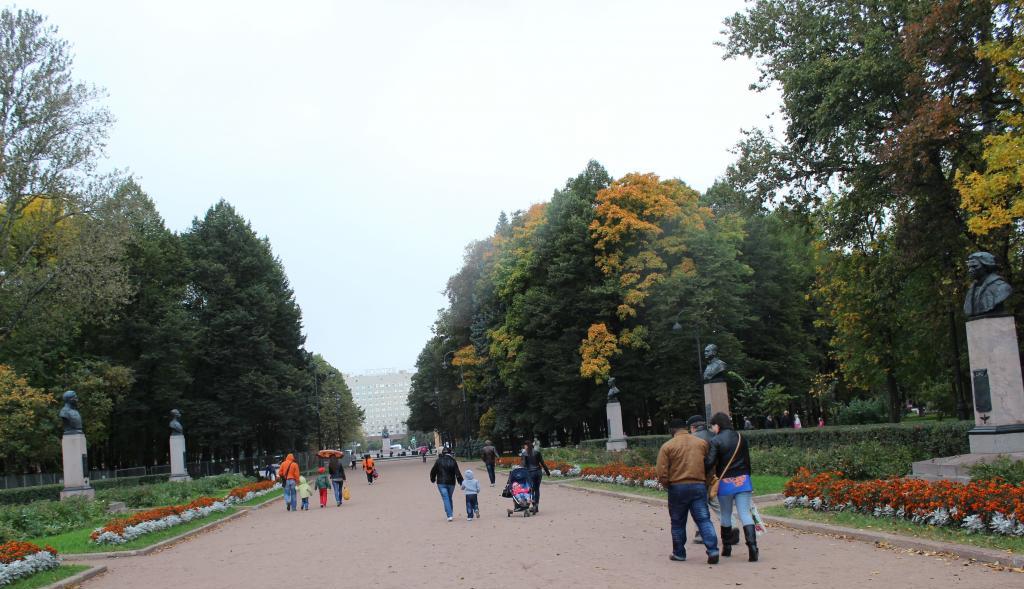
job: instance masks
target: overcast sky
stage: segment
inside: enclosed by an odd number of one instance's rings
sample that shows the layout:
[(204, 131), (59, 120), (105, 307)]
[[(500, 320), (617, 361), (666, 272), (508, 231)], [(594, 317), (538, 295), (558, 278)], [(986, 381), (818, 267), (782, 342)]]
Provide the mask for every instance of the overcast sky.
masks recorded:
[(173, 230), (183, 231), (221, 197), (233, 204), (271, 244), (283, 263), (303, 312), (308, 347), (347, 373), (378, 368), (411, 368), (445, 299), (441, 293), (448, 277), (459, 269), (466, 243), (489, 236), (501, 211), (514, 211), (544, 200), (596, 158), (616, 177), (635, 170), (680, 178), (702, 191), (734, 160), (729, 152), (743, 129), (762, 124), (777, 99), (747, 90), (756, 77), (750, 62), (721, 60), (722, 19), (743, 7), (743, 0), (693, 1), (548, 1), (193, 2), (19, 1), (18, 6), (45, 13), (75, 49), (77, 77), (107, 89), (106, 103), (117, 119), (108, 147), (108, 165), (133, 172)]

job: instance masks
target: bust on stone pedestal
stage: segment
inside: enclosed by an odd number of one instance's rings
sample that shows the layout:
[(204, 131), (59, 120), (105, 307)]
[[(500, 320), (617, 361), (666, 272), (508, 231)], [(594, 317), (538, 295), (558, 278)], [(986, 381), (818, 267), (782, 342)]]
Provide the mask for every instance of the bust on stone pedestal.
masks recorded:
[(727, 384), (725, 378), (725, 372), (729, 366), (718, 356), (718, 347), (714, 344), (710, 344), (705, 347), (704, 356), (707, 363), (703, 375), (704, 384), (705, 416), (709, 423), (712, 415), (720, 412), (730, 414)]
[(180, 420), (182, 414), (180, 410), (176, 409), (172, 409), (170, 413), (171, 419), (169, 423), (169, 427), (171, 431), (169, 442), (169, 452), (171, 467), (171, 472), (169, 480), (175, 482), (181, 482), (191, 480), (186, 468), (186, 448), (185, 437), (183, 433), (183, 426)]
[(63, 426), (63, 435), (61, 440), (64, 483), (64, 488), (61, 492), (61, 499), (75, 495), (94, 496), (94, 491), (88, 482), (88, 463), (86, 438), (83, 431), (83, 424), (81, 415), (78, 409), (78, 398), (76, 392), (71, 389), (62, 394), (64, 405), (59, 413)]
[(606, 442), (606, 450), (625, 450), (628, 446), (624, 432), (621, 405), (619, 401), (620, 390), (615, 386), (615, 377), (609, 377), (607, 381), (609, 389), (607, 395), (606, 411), (608, 431), (608, 438)]

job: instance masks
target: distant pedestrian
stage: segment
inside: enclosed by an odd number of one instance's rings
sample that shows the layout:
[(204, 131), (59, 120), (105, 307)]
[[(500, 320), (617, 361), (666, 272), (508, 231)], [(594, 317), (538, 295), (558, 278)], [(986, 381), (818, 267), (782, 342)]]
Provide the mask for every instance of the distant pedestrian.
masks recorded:
[(533, 494), (532, 507), (533, 514), (539, 512), (540, 489), (542, 478), (541, 470), (550, 477), (550, 471), (544, 460), (540, 451), (535, 448), (534, 442), (527, 442), (525, 447), (521, 456), (522, 465), (528, 469), (531, 478), (532, 496)]
[(312, 491), (308, 482), (304, 476), (300, 476), (299, 482), (297, 486), (297, 490), (298, 494), (301, 499), (301, 510), (309, 510), (309, 498), (312, 494)]
[(823, 417), (819, 417), (818, 422), (818, 428), (822, 428), (825, 427), (825, 421)]
[(339, 458), (333, 457), (330, 461), (328, 468), (337, 506), (341, 506), (343, 502), (343, 489), (346, 479), (346, 475), (344, 471), (343, 464)]
[(421, 446), (420, 448), (419, 446), (419, 453), (421, 456), (423, 464), (424, 463), (426, 463), (426, 458), (428, 450), (429, 449), (425, 446)]
[(453, 504), (452, 499), (456, 483), (461, 485), (464, 480), (458, 465), (449, 448), (445, 447), (441, 452), (430, 471), (430, 482), (436, 484), (441, 496), (448, 523), (453, 520)]
[(297, 502), (296, 489), (300, 479), (300, 469), (293, 455), (289, 453), (281, 464), (278, 471), (278, 476), (282, 483), (287, 511), (295, 511)]
[[(732, 530), (732, 508), (735, 503), (742, 524), (751, 563), (757, 561), (759, 552), (757, 544), (755, 527), (751, 510), (753, 493), (751, 474), (751, 463), (747, 441), (734, 428), (730, 417), (726, 413), (715, 413), (711, 420), (711, 429), (716, 434), (712, 442), (705, 463), (715, 469), (715, 473), (720, 479), (718, 490), (718, 496), (721, 507), (721, 530), (724, 537), (730, 537)], [(724, 544), (723, 556), (731, 556), (731, 544)]]
[(750, 419), (748, 417), (744, 417), (744, 426), (743, 426), (745, 430), (753, 430), (754, 426)]
[(791, 429), (793, 426), (793, 420), (790, 415), (788, 410), (784, 410), (783, 414), (779, 422), (779, 427), (783, 429)]
[(498, 458), (498, 453), (491, 440), (486, 440), (483, 448), (482, 449), (482, 459), (485, 465), (489, 478), (490, 486), (494, 488), (496, 479), (495, 470), (496, 462)]
[(701, 538), (706, 550), (708, 564), (717, 564), (719, 560), (718, 543), (708, 506), (708, 497), (705, 475), (705, 460), (708, 450), (708, 443), (696, 435), (688, 435), (687, 423), (680, 419), (674, 419), (668, 424), (672, 438), (660, 447), (656, 464), (656, 474), (660, 483), (668, 492), (668, 503), (671, 525), (672, 551), (670, 559), (676, 561), (686, 561), (686, 525), (688, 516), (692, 516), (701, 533)]
[(372, 485), (374, 481), (374, 477), (376, 469), (374, 459), (368, 454), (364, 457), (363, 464), (363, 468), (365, 473), (367, 477), (368, 484)]
[(800, 429), (802, 428), (802, 424), (798, 413), (794, 414), (793, 424), (793, 428), (796, 429)]
[(479, 519), (480, 515), (479, 508), (478, 495), (480, 491), (480, 482), (476, 479), (472, 469), (467, 469), (464, 474), (465, 476), (460, 488), (464, 491), (466, 501), (467, 521), (472, 521), (474, 516)]
[(776, 429), (776, 424), (775, 420), (772, 415), (767, 415), (765, 418), (764, 424), (765, 429)]
[(331, 486), (330, 480), (327, 474), (325, 474), (325, 468), (321, 467), (318, 470), (318, 475), (315, 482), (315, 486), (319, 493), (320, 503), (320, 508), (325, 508), (327, 504), (328, 491)]

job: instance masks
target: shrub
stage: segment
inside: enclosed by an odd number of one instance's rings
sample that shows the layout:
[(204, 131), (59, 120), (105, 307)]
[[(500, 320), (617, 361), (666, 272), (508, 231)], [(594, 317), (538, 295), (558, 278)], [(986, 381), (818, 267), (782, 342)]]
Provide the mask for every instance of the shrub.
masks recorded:
[(1015, 485), (1020, 485), (1024, 484), (1024, 460), (1020, 461), (1016, 461), (1004, 456), (1000, 456), (995, 460), (990, 463), (978, 463), (970, 468), (970, 472), (972, 481), (1000, 481)]
[[(0, 490), (0, 505), (13, 505), (30, 503), (35, 501), (48, 500), (56, 501), (60, 499), (60, 492), (64, 489), (62, 484), (53, 484)], [(167, 475), (145, 475), (147, 476), (106, 479), (101, 479), (90, 481), (91, 486), (98, 491), (105, 489), (128, 487), (136, 487), (142, 485), (154, 484), (167, 481)]]
[(851, 479), (886, 478), (905, 475), (910, 472), (913, 459), (909, 448), (898, 446), (888, 447), (876, 441), (867, 441), (849, 445), (841, 445), (826, 449), (788, 448), (784, 447), (764, 448), (751, 448), (751, 455), (753, 473), (786, 476), (793, 476), (802, 468), (807, 468), (813, 471), (842, 471)]
[(39, 501), (26, 505), (0, 506), (0, 541), (19, 540), (41, 536), (53, 535), (84, 527), (102, 518), (106, 514), (107, 504), (101, 501), (94, 501), (81, 497), (72, 497), (63, 501)]
[(847, 425), (870, 424), (884, 422), (887, 417), (887, 410), (882, 399), (876, 398), (874, 399), (852, 399), (848, 405), (840, 407), (836, 415), (836, 423), (842, 425)]
[(252, 481), (248, 477), (238, 474), (222, 474), (184, 482), (167, 482), (159, 484), (108, 489), (98, 492), (97, 499), (108, 501), (120, 501), (125, 503), (127, 507), (136, 508), (181, 504), (203, 495), (216, 495), (226, 490)]

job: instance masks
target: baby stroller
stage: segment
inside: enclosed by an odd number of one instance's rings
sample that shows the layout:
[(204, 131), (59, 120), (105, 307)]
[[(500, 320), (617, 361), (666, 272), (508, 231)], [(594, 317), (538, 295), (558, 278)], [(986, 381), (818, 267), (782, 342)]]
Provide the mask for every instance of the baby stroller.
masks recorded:
[(507, 517), (511, 517), (515, 513), (522, 513), (524, 517), (528, 517), (532, 515), (532, 485), (528, 470), (518, 465), (511, 470), (506, 487), (502, 493), (502, 497), (513, 498), (513, 509), (507, 509)]

